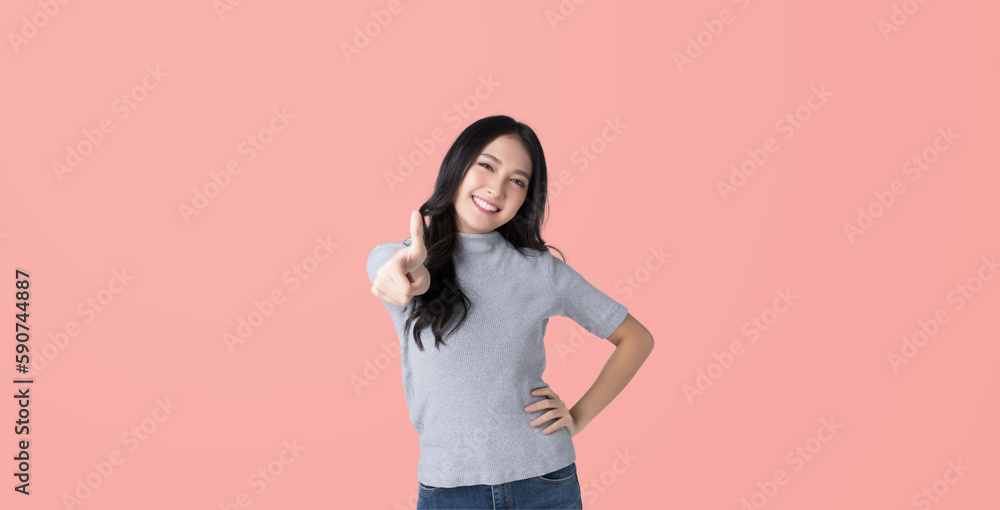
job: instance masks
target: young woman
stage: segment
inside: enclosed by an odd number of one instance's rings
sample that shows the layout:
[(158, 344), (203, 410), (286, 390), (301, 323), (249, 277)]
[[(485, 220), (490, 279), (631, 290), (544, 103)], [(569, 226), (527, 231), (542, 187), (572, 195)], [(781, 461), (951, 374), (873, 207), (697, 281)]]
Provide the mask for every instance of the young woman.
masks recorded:
[[(411, 422), (420, 436), (417, 508), (583, 508), (572, 439), (623, 390), (653, 349), (652, 335), (622, 305), (589, 283), (563, 260), (552, 255), (539, 233), (547, 197), (546, 163), (540, 143), (530, 127), (507, 116), (491, 116), (472, 123), (458, 137), (445, 156), (431, 198), (411, 214), (409, 239), (380, 244), (371, 251), (366, 265), (373, 291), (390, 313), (401, 343), (402, 380)], [(545, 365), (544, 332), (551, 316), (569, 317), (594, 335), (611, 341), (617, 347), (591, 388), (571, 409), (542, 378)], [(431, 217), (425, 233), (423, 216)]]

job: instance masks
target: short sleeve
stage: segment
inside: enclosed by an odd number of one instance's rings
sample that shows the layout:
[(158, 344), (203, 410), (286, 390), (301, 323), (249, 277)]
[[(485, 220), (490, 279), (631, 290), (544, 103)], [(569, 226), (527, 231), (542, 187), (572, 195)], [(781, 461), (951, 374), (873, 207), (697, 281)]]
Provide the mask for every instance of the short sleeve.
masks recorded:
[(593, 285), (563, 260), (549, 253), (553, 279), (552, 284), (555, 290), (556, 308), (556, 315), (570, 318), (596, 336), (606, 340), (622, 323), (628, 314), (628, 308), (612, 298)]
[[(403, 242), (391, 242), (380, 244), (374, 247), (369, 254), (367, 262), (367, 271), (370, 283), (373, 285), (379, 268), (383, 266), (391, 257), (398, 250), (409, 246), (410, 237)], [(401, 310), (406, 307), (395, 306), (382, 301), (390, 311), (396, 311)]]

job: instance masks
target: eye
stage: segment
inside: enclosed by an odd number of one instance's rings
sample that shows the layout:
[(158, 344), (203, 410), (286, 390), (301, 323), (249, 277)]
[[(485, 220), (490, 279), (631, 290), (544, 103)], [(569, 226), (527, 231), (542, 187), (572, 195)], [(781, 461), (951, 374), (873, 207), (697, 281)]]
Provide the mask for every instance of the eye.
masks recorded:
[[(519, 179), (510, 179), (514, 182), (518, 184), (518, 186), (522, 187), (522, 188), (526, 187), (526, 183), (523, 180)], [(494, 171), (493, 169), (488, 163), (484, 162), (479, 162), (478, 164), (490, 170), (490, 171)]]

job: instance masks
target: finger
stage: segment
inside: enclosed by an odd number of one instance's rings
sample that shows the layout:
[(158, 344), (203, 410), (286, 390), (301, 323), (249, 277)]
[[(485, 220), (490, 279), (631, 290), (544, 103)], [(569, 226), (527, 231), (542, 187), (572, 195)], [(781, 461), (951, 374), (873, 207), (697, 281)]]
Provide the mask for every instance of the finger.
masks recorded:
[(410, 232), (413, 239), (411, 245), (411, 247), (417, 248), (422, 250), (425, 249), (423, 237), (423, 228), (424, 224), (422, 215), (416, 210), (411, 211), (411, 225)]
[(534, 402), (525, 407), (525, 412), (533, 412), (545, 408), (544, 403), (547, 402), (547, 399)]
[(408, 256), (406, 270), (411, 270), (423, 262), (426, 257), (426, 249), (423, 238), (423, 219), (419, 211), (415, 210), (411, 212), (410, 230), (411, 236), (411, 243), (407, 250)]
[[(411, 223), (411, 244), (400, 250), (395, 255), (401, 259), (404, 273), (408, 273), (416, 269), (421, 266), (426, 258), (426, 251), (421, 240), (422, 234), (412, 232), (419, 229), (419, 224), (415, 229)], [(422, 223), (420, 219), (416, 219), (419, 215), (414, 213), (413, 220), (418, 224)]]
[(559, 412), (560, 411), (555, 409), (545, 413), (539, 417), (531, 421), (530, 424), (533, 427), (543, 424), (551, 420), (558, 418), (562, 416)]
[(537, 388), (530, 393), (535, 396), (542, 395), (548, 395), (554, 398), (559, 398), (551, 389), (551, 387), (543, 387), (541, 388)]
[(549, 408), (554, 408), (558, 407), (555, 400), (549, 399), (545, 399), (533, 403), (527, 406), (525, 410), (529, 412), (533, 412), (538, 411)]
[(568, 420), (567, 418), (561, 418), (555, 422), (550, 426), (543, 430), (542, 433), (547, 435), (548, 434), (563, 427), (567, 424)]

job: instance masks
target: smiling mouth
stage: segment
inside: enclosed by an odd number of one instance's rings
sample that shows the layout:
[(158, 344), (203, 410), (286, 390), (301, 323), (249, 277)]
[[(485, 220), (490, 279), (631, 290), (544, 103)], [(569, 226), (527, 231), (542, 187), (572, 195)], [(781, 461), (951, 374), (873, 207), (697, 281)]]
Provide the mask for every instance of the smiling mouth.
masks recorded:
[(495, 213), (501, 210), (499, 207), (492, 205), (478, 197), (474, 195), (472, 197), (474, 203), (481, 209), (485, 212), (491, 213)]

